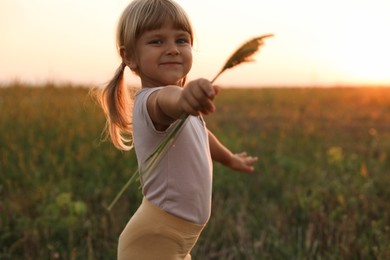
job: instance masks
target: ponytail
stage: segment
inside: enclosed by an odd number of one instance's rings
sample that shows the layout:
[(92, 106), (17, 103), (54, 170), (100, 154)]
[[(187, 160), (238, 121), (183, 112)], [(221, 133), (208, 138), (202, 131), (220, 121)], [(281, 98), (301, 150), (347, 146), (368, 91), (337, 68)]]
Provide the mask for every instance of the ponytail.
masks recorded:
[(106, 118), (106, 126), (105, 131), (108, 138), (108, 134), (115, 147), (122, 150), (128, 150), (132, 149), (132, 137), (131, 139), (132, 131), (132, 100), (123, 79), (124, 71), (126, 67), (125, 63), (122, 62), (114, 76), (103, 91), (101, 93), (100, 98), (100, 103), (104, 111)]

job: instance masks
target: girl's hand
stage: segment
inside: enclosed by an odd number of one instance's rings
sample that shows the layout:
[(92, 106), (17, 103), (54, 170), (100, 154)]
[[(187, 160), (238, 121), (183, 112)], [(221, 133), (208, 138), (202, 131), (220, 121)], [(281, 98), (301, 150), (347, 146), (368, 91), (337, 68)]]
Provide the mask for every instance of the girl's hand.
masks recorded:
[(181, 94), (179, 102), (184, 112), (193, 115), (197, 116), (201, 113), (206, 114), (206, 115), (214, 112), (216, 108), (213, 102), (216, 95), (218, 94), (219, 90), (216, 86), (212, 86), (211, 81), (204, 79), (200, 79), (189, 82), (187, 86), (185, 86)]
[(246, 152), (243, 152), (238, 154), (233, 154), (231, 160), (229, 167), (234, 170), (248, 173), (252, 173), (254, 170), (253, 164), (259, 159), (256, 157), (249, 156)]

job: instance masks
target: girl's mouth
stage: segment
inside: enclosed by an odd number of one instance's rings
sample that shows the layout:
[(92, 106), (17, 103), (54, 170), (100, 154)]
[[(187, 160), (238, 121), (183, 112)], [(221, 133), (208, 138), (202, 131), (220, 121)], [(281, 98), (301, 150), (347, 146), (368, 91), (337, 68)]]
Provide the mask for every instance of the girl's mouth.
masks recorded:
[(181, 65), (182, 63), (182, 62), (174, 60), (166, 60), (168, 61), (164, 61), (159, 64), (161, 65)]

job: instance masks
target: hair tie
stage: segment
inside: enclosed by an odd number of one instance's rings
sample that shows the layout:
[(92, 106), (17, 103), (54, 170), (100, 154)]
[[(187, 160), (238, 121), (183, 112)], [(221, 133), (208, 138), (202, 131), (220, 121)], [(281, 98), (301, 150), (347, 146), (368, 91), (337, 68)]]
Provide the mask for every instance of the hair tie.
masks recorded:
[(123, 61), (120, 66), (121, 67), (121, 71), (124, 72), (125, 67), (126, 69), (126, 65)]

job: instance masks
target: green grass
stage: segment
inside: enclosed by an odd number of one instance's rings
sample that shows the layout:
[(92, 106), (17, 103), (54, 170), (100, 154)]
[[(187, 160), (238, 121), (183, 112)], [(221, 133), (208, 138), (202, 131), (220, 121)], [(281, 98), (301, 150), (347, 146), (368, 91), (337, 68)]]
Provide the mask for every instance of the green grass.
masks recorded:
[[(299, 89), (224, 89), (217, 100), (217, 112), (205, 118), (208, 126), (224, 144), (234, 151), (246, 150), (259, 157), (256, 174), (250, 175), (233, 172), (215, 164), (212, 216), (192, 253), (193, 259), (390, 259), (390, 147), (390, 88), (365, 88)], [(15, 86), (0, 89), (0, 259), (115, 259), (118, 235), (139, 204), (142, 196), (137, 183), (131, 186), (110, 213), (105, 209), (136, 168), (135, 155), (131, 152), (119, 152), (108, 142), (101, 142), (101, 132), (104, 125), (103, 113), (89, 95), (87, 88), (73, 86), (55, 87), (47, 85), (41, 88)]]

